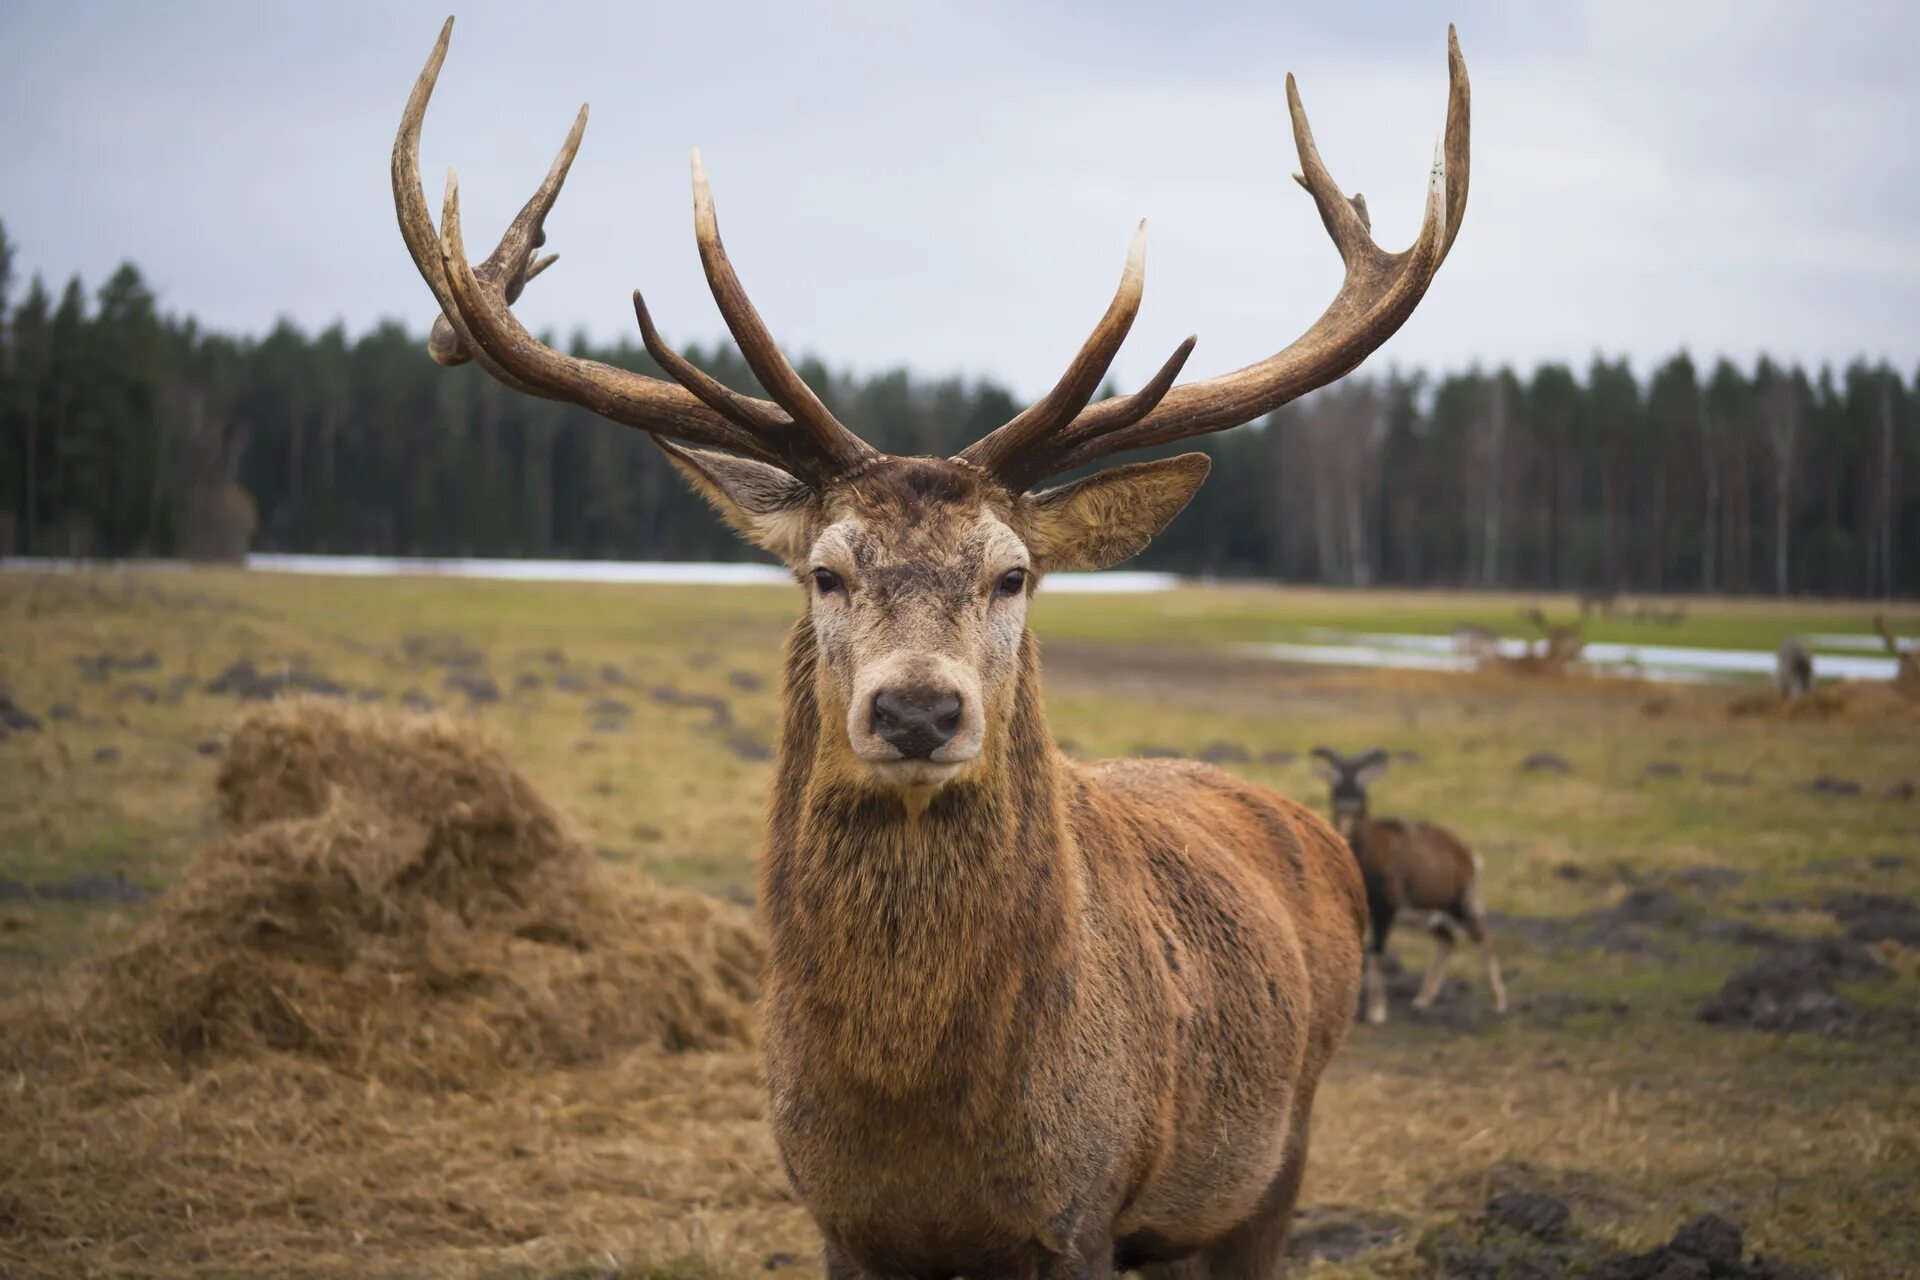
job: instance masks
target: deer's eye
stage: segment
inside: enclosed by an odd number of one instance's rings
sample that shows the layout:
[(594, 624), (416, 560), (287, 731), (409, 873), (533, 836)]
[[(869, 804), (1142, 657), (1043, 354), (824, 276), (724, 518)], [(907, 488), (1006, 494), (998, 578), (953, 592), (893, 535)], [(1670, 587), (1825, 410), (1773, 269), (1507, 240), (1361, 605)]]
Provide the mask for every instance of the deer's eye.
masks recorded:
[(1023, 592), (1027, 579), (1027, 571), (1022, 568), (1015, 568), (1003, 574), (996, 585), (994, 594), (998, 598), (1007, 598), (1019, 595)]
[(812, 571), (813, 583), (818, 593), (823, 596), (829, 595), (835, 592), (844, 590), (844, 584), (838, 575), (826, 568), (817, 568)]

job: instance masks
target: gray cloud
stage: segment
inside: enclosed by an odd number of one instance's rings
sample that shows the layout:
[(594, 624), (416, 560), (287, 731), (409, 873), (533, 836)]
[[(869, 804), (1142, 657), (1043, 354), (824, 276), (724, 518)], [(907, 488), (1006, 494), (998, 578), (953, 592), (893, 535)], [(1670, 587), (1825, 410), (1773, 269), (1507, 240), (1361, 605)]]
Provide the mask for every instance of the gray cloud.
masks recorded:
[[(1202, 339), (1190, 369), (1208, 373), (1267, 355), (1309, 323), (1338, 283), (1338, 263), (1291, 171), (1283, 75), (1297, 71), (1324, 154), (1343, 183), (1367, 193), (1382, 240), (1395, 249), (1412, 236), (1445, 94), (1444, 14), (1417, 3), (1331, 6), (1107, 4), (950, 5), (835, 0), (822, 4), (547, 6), (465, 4), (424, 139), (428, 191), (457, 163), (472, 237), (490, 236), (542, 173), (581, 98), (594, 102), (587, 142), (550, 228), (563, 261), (522, 300), (530, 324), (610, 338), (630, 332), (627, 290), (640, 284), (671, 338), (703, 341), (721, 332), (691, 249), (686, 148), (703, 147), (736, 265), (786, 344), (853, 366), (990, 373), (1031, 394), (1048, 384), (1106, 302), (1135, 219), (1151, 220), (1147, 307), (1117, 371), (1134, 385), (1189, 331)], [(1431, 366), (1627, 353), (1643, 363), (1679, 347), (1747, 357), (1763, 349), (1806, 360), (1919, 356), (1920, 95), (1904, 62), (1920, 43), (1920, 11), (1909, 5), (1481, 3), (1454, 6), (1475, 86), (1475, 178), (1467, 226), (1429, 300), (1379, 359)], [(308, 327), (397, 317), (422, 330), (432, 307), (394, 232), (385, 161), (399, 109), (445, 11), (417, 4), (15, 4), (0, 53), (0, 211), (30, 270), (97, 281), (122, 257), (146, 267), (168, 306), (219, 328), (260, 331), (283, 314)]]

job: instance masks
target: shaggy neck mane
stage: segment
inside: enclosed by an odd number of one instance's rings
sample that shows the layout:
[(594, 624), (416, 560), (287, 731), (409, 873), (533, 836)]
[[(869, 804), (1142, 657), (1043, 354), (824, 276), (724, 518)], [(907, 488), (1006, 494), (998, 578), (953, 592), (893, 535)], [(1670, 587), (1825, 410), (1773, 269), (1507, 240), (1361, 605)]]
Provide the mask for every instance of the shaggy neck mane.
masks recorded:
[(761, 888), (771, 939), (768, 987), (814, 1055), (838, 1060), (846, 1073), (881, 1094), (903, 1096), (953, 1085), (962, 1066), (972, 1078), (1016, 1052), (1006, 1029), (1021, 1027), (1017, 1006), (1070, 975), (1079, 885), (1068, 864), (1060, 800), (1060, 765), (1042, 709), (1036, 640), (1029, 632), (1022, 639), (1019, 672), (1006, 721), (991, 726), (980, 764), (913, 813), (898, 796), (861, 785), (846, 767), (848, 753), (837, 724), (823, 726), (818, 696), (817, 648), (811, 622), (803, 617), (787, 638), (783, 679), (783, 729)]

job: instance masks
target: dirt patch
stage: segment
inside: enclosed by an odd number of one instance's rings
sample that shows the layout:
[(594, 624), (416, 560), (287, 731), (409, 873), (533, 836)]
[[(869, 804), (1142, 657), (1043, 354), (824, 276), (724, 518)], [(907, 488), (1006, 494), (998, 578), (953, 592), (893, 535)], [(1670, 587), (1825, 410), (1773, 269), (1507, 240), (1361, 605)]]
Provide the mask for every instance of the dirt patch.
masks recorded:
[(654, 688), (651, 692), (652, 699), (658, 704), (672, 707), (705, 709), (709, 715), (708, 729), (721, 729), (732, 723), (731, 707), (727, 700), (716, 695), (683, 690), (671, 685), (662, 685)]
[[(1737, 916), (1715, 914), (1689, 896), (1669, 886), (1677, 885), (1710, 897), (1741, 883), (1745, 874), (1735, 869), (1702, 864), (1667, 874), (1657, 883), (1638, 883), (1630, 869), (1616, 866), (1614, 874), (1631, 886), (1623, 896), (1608, 906), (1574, 916), (1551, 917), (1490, 914), (1489, 925), (1497, 933), (1510, 933), (1551, 951), (1593, 950), (1620, 955), (1666, 956), (1686, 941), (1708, 940), (1746, 946), (1773, 946), (1791, 942), (1789, 936)], [(1554, 873), (1568, 879), (1592, 878), (1591, 871), (1576, 864), (1559, 864)]]
[(0, 732), (31, 732), (41, 729), (41, 722), (4, 691), (0, 689)]
[(1845, 713), (1848, 709), (1848, 693), (1842, 688), (1823, 686), (1814, 688), (1804, 695), (1793, 699), (1783, 699), (1771, 691), (1750, 693), (1737, 698), (1728, 705), (1729, 714), (1733, 716), (1792, 721), (1815, 721), (1828, 719)]
[(1408, 1233), (1409, 1220), (1398, 1215), (1343, 1206), (1309, 1206), (1296, 1211), (1285, 1245), (1285, 1256), (1291, 1264), (1302, 1265), (1317, 1261), (1346, 1261), (1398, 1242)]
[(1849, 939), (1866, 943), (1890, 941), (1920, 950), (1920, 904), (1912, 899), (1884, 893), (1849, 892), (1829, 896), (1822, 907), (1841, 923)]
[(287, 669), (268, 672), (261, 670), (251, 659), (239, 659), (227, 666), (204, 687), (207, 693), (231, 696), (241, 701), (271, 701), (284, 695), (307, 695), (319, 697), (344, 698), (351, 692), (347, 687), (323, 673), (301, 664), (290, 665)]
[(123, 872), (107, 873), (81, 873), (53, 881), (42, 881), (29, 884), (0, 874), (0, 901), (19, 901), (34, 900), (91, 904), (124, 904), (141, 902), (153, 897), (156, 890), (128, 881)]
[(493, 704), (501, 701), (502, 695), (497, 682), (484, 672), (471, 670), (451, 670), (442, 678), (442, 689), (448, 692), (464, 694), (471, 705)]
[(83, 683), (106, 684), (112, 674), (144, 672), (157, 670), (161, 664), (156, 652), (149, 650), (134, 655), (104, 654), (78, 655), (72, 659)]
[(1534, 753), (1524, 758), (1518, 766), (1519, 771), (1533, 773), (1571, 774), (1573, 765), (1564, 757), (1552, 751), (1543, 751)]
[(728, 732), (725, 739), (726, 748), (738, 759), (750, 763), (764, 762), (773, 759), (772, 745), (744, 729), (735, 729)]
[(1836, 984), (1885, 979), (1890, 971), (1866, 945), (1848, 939), (1826, 938), (1786, 942), (1734, 974), (1719, 991), (1705, 1000), (1696, 1008), (1697, 1018), (1706, 1023), (1761, 1030), (1835, 1035), (1858, 1034), (1886, 1021), (1890, 1015), (1862, 1008), (1838, 993)]
[(450, 632), (432, 632), (405, 635), (401, 641), (401, 655), (408, 663), (455, 668), (474, 668), (485, 664), (485, 654), (466, 643), (462, 637)]
[(1644, 1253), (1617, 1251), (1587, 1236), (1576, 1224), (1573, 1210), (1563, 1199), (1540, 1191), (1510, 1191), (1494, 1195), (1480, 1212), (1431, 1228), (1420, 1240), (1414, 1253), (1447, 1280), (1556, 1280), (1574, 1275), (1599, 1280), (1802, 1280), (1810, 1274), (1797, 1267), (1776, 1265), (1757, 1256), (1747, 1259), (1742, 1229), (1718, 1215), (1704, 1215), (1680, 1225), (1668, 1242)]
[(1435, 1027), (1470, 1036), (1512, 1023), (1549, 1028), (1559, 1027), (1572, 1018), (1589, 1015), (1624, 1016), (1630, 1009), (1624, 1001), (1595, 999), (1566, 992), (1527, 989), (1524, 969), (1509, 967), (1506, 972), (1511, 998), (1508, 1014), (1495, 1013), (1485, 982), (1447, 975), (1432, 1002), (1425, 1010), (1412, 1007), (1424, 975), (1402, 964), (1391, 951), (1382, 961), (1392, 1018), (1414, 1025)]

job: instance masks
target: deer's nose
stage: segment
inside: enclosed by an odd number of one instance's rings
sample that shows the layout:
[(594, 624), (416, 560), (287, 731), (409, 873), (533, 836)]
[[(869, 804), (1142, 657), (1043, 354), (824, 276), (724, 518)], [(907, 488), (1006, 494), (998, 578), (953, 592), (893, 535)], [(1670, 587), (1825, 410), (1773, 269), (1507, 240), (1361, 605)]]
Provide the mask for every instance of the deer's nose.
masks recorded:
[(962, 702), (958, 694), (948, 690), (922, 686), (880, 690), (873, 698), (871, 715), (872, 732), (898, 751), (904, 760), (926, 759), (958, 733), (962, 716)]

